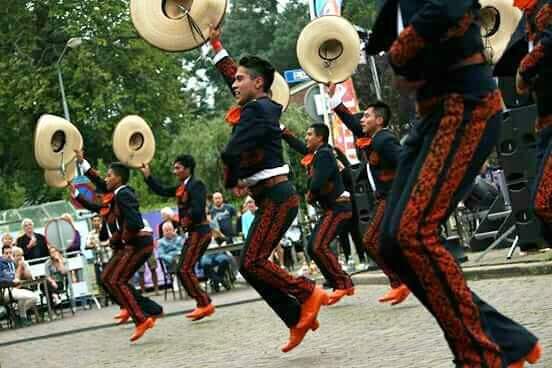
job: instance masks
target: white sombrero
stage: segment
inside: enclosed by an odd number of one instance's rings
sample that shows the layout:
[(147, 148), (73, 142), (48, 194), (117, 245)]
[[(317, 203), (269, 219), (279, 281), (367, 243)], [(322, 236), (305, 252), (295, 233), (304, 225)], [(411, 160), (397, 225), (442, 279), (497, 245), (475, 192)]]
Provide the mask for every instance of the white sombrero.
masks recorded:
[(480, 14), (481, 20), (481, 29), (483, 38), (485, 45), (486, 58), (496, 65), (506, 50), (512, 36), (516, 30), (522, 17), (521, 10), (513, 6), (513, 0), (480, 0), (481, 8)]
[(83, 141), (82, 136), (77, 128), (68, 121), (60, 117), (53, 115), (45, 114), (40, 117), (37, 123), (34, 135), (34, 150), (35, 158), (39, 166), (48, 170), (56, 170), (75, 160), (75, 154), (74, 150), (83, 148)]
[(283, 106), (283, 111), (285, 111), (289, 105), (290, 95), (290, 89), (288, 84), (284, 78), (280, 73), (276, 72), (275, 71), (274, 80), (271, 87), (271, 99), (279, 104)]
[(327, 82), (340, 83), (349, 78), (355, 70), (360, 60), (360, 39), (354, 26), (344, 18), (339, 16), (324, 16), (316, 19), (307, 24), (299, 36), (296, 49), (299, 62), (304, 71), (314, 80), (321, 83), (329, 83)]
[(155, 139), (152, 130), (144, 119), (136, 115), (129, 115), (122, 119), (117, 125), (113, 134), (113, 146), (114, 154), (121, 163), (133, 168), (139, 168), (143, 164), (147, 164), (153, 159), (155, 152)]
[(222, 21), (226, 12), (227, 0), (131, 0), (130, 4), (131, 16), (134, 25), (141, 37), (155, 47), (168, 51), (184, 51), (196, 48), (204, 44), (208, 39), (208, 33), (210, 25), (217, 27)]

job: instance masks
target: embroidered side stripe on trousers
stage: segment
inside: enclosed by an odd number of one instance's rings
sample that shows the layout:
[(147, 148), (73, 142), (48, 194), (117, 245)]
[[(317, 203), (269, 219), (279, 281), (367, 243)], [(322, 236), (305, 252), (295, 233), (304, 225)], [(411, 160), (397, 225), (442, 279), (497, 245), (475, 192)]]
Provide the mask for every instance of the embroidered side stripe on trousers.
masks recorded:
[(350, 276), (344, 271), (339, 263), (337, 258), (330, 248), (331, 241), (335, 239), (337, 235), (343, 227), (347, 225), (352, 218), (352, 211), (338, 211), (331, 209), (325, 211), (323, 217), (320, 219), (313, 232), (309, 244), (309, 253), (312, 258), (326, 279), (334, 289), (347, 289), (353, 287), (353, 283)]
[(367, 228), (363, 238), (363, 244), (369, 255), (387, 277), (392, 288), (398, 288), (402, 283), (399, 277), (390, 267), (386, 265), (381, 255), (379, 245), (381, 226), (383, 220), (385, 209), (386, 201), (382, 199), (377, 202), (374, 214)]
[(186, 291), (191, 298), (195, 299), (198, 307), (204, 307), (210, 304), (211, 300), (206, 292), (202, 289), (194, 271), (194, 266), (200, 259), (207, 249), (211, 240), (211, 231), (209, 230), (204, 232), (192, 231), (181, 254), (178, 265), (178, 275), (181, 282)]

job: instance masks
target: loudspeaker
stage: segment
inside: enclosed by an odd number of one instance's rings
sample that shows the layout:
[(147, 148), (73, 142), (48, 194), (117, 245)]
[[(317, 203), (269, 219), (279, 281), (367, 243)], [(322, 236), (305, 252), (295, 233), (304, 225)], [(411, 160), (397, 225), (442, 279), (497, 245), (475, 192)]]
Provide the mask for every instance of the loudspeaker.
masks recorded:
[(515, 221), (517, 233), (519, 237), (518, 244), (521, 250), (526, 250), (544, 247), (543, 230), (540, 221), (537, 219), (531, 206), (531, 200), (532, 196), (530, 191), (531, 183), (526, 180), (520, 180), (516, 182), (508, 183), (508, 188), (510, 196), (512, 211), (512, 215)]
[[(505, 112), (500, 139), (497, 148), (498, 158), (504, 172), (511, 204), (511, 214), (506, 222), (515, 223), (517, 236), (519, 237), (518, 246), (524, 251), (544, 246), (542, 226), (533, 212), (530, 187), (536, 175), (537, 170), (536, 147), (536, 136), (534, 132), (534, 125), (537, 114), (536, 105), (531, 105), (511, 109)], [(502, 93), (507, 97), (510, 86)], [(516, 103), (520, 102), (512, 100), (508, 103)]]
[(364, 178), (362, 174), (365, 168), (360, 164), (355, 164), (350, 167), (352, 176), (352, 186), (353, 190), (351, 194), (353, 203), (353, 210), (355, 211), (355, 215), (358, 220), (360, 234), (364, 234), (371, 220), (373, 213), (375, 201), (375, 197), (369, 183), (368, 178)]

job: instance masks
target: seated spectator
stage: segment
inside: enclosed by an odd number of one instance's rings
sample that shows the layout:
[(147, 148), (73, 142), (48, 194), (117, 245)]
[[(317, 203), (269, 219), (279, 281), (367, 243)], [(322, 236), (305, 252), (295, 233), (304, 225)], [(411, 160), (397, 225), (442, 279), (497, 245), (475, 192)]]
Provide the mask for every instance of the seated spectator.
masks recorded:
[(160, 260), (165, 264), (168, 269), (173, 269), (182, 250), (183, 244), (183, 238), (177, 234), (172, 222), (168, 221), (163, 224), (162, 228), (162, 232), (163, 236), (158, 242), (158, 255)]
[(12, 249), (13, 251), (13, 255), (16, 266), (16, 279), (23, 281), (32, 281), (33, 277), (30, 267), (24, 259), (24, 255), (22, 249), (14, 246)]
[[(29, 326), (31, 323), (27, 316), (27, 311), (37, 303), (37, 297), (32, 291), (21, 288), (21, 280), (17, 278), (18, 268), (13, 256), (13, 247), (3, 247), (2, 252), (2, 257), (0, 257), (0, 285), (5, 286), (12, 287), (11, 292), (12, 297), (18, 304), (19, 319), (16, 323), (21, 326)], [(1, 298), (9, 298), (9, 293), (6, 288), (4, 295), (0, 295)]]
[(11, 234), (9, 233), (4, 233), (2, 236), (1, 240), (2, 244), (2, 248), (6, 247), (10, 247), (14, 246), (14, 240)]
[(222, 284), (225, 289), (230, 290), (232, 286), (228, 279), (225, 277), (228, 271), (232, 271), (232, 262), (234, 261), (232, 255), (228, 252), (220, 252), (202, 256), (200, 260), (200, 265), (204, 272), (204, 274), (210, 281), (211, 286), (216, 293), (220, 290), (220, 284)]
[(172, 209), (168, 207), (165, 207), (160, 210), (161, 218), (161, 222), (158, 227), (158, 235), (160, 239), (163, 235), (163, 228), (162, 228), (165, 223), (170, 222), (172, 223), (174, 228), (179, 235), (179, 223), (176, 215)]
[[(62, 253), (53, 245), (48, 248), (50, 257), (45, 263), (45, 274), (47, 281), (47, 285), (51, 304), (55, 306), (59, 305), (61, 301), (58, 294), (64, 291), (65, 283), (65, 278), (67, 274), (67, 271), (64, 264), (64, 259)], [(44, 294), (46, 294), (42, 283), (40, 286)]]
[(40, 258), (44, 258), (48, 257), (50, 253), (49, 254), (46, 238), (42, 235), (34, 232), (33, 229), (34, 225), (32, 219), (24, 219), (22, 222), (22, 228), (23, 234), (18, 238), (16, 242), (17, 246), (23, 250), (25, 259), (30, 260)]
[[(145, 291), (145, 272), (146, 264), (150, 271), (151, 277), (152, 282), (154, 287), (155, 295), (159, 295), (158, 283), (157, 266), (157, 259), (155, 253), (156, 252), (152, 252), (146, 262), (140, 267), (138, 271), (140, 288), (142, 293), (146, 292)], [(153, 231), (146, 219), (144, 219), (144, 231), (153, 233)]]
[(81, 249), (81, 236), (79, 232), (76, 227), (75, 227), (73, 218), (70, 214), (66, 213), (64, 213), (61, 217), (61, 218), (69, 223), (72, 227), (75, 233), (75, 235), (72, 243), (67, 246), (66, 252), (71, 252), (80, 251)]

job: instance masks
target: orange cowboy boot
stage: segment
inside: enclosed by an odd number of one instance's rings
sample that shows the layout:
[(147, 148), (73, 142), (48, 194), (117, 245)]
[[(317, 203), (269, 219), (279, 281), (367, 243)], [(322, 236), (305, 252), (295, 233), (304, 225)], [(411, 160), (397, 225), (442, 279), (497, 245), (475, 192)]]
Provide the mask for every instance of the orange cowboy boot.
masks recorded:
[(303, 329), (295, 327), (290, 328), (290, 337), (288, 343), (281, 348), (282, 353), (286, 353), (292, 350), (300, 344), (303, 340), (306, 334), (310, 330), (315, 331), (320, 327), (319, 321), (315, 319), (311, 326), (307, 328), (303, 328)]
[(118, 324), (123, 324), (127, 322), (130, 318), (131, 317), (130, 314), (127, 309), (122, 308), (119, 313), (115, 316), (114, 315), (114, 319), (118, 319), (117, 325)]
[(399, 287), (393, 288), (389, 291), (382, 297), (378, 300), (381, 303), (391, 302), (391, 305), (396, 305), (402, 303), (409, 296), (411, 292), (405, 284), (401, 284)]
[(139, 339), (144, 335), (147, 330), (153, 328), (154, 324), (152, 317), (148, 317), (145, 321), (136, 326), (135, 330), (130, 339), (131, 342), (137, 341)]
[(301, 305), (301, 309), (300, 318), (295, 328), (302, 330), (304, 329), (306, 330), (313, 325), (315, 320), (317, 319), (318, 313), (322, 305), (328, 305), (329, 301), (329, 296), (320, 287), (315, 287), (310, 297)]
[(196, 321), (208, 316), (209, 316), (215, 313), (215, 308), (214, 306), (211, 302), (210, 304), (204, 307), (198, 307), (191, 312), (185, 316), (193, 321)]
[(355, 291), (354, 287), (350, 287), (352, 288), (342, 289), (337, 289), (332, 292), (329, 297), (329, 301), (327, 305), (333, 305), (340, 301), (344, 296), (350, 296), (354, 295)]
[(542, 347), (539, 342), (537, 342), (530, 352), (522, 359), (518, 361), (508, 365), (508, 368), (523, 368), (526, 361), (531, 364), (535, 364), (541, 358), (542, 354)]

